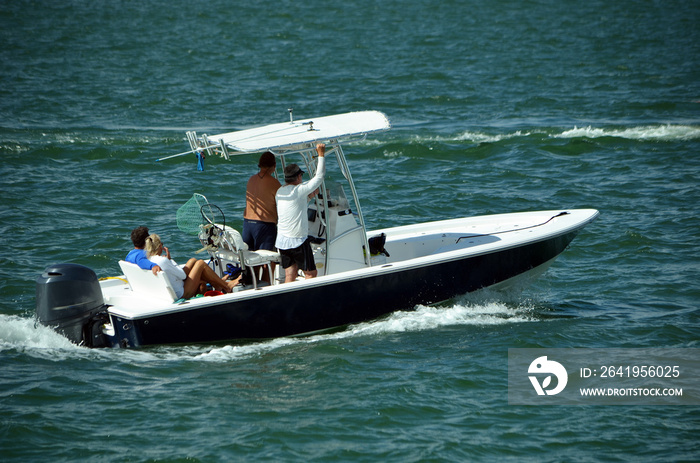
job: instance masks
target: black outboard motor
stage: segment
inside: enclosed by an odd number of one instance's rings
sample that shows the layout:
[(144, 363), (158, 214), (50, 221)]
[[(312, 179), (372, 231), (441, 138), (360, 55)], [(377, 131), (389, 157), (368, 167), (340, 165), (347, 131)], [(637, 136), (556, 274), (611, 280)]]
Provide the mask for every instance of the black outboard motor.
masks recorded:
[(36, 280), (36, 316), (39, 322), (46, 326), (53, 327), (72, 342), (90, 347), (103, 347), (105, 342), (98, 325), (107, 321), (104, 302), (100, 286), (96, 275), (92, 269), (76, 264), (57, 264), (47, 268)]

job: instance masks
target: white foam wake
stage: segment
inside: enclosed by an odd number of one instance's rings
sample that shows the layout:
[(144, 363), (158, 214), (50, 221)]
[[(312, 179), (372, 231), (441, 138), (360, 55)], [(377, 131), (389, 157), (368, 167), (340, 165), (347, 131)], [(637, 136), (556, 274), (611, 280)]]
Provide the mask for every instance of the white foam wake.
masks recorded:
[(618, 129), (595, 128), (591, 126), (580, 128), (576, 127), (551, 137), (558, 138), (593, 138), (612, 137), (629, 139), (634, 140), (653, 140), (666, 141), (681, 140), (679, 141), (698, 139), (700, 138), (700, 127), (681, 125), (657, 125), (655, 126), (643, 126)]
[(256, 343), (216, 347), (200, 345), (170, 347), (166, 346), (140, 350), (102, 349), (89, 349), (75, 345), (52, 329), (35, 323), (34, 319), (8, 315), (0, 315), (0, 353), (10, 351), (21, 352), (33, 356), (55, 360), (78, 357), (99, 360), (124, 362), (136, 364), (158, 361), (164, 362), (189, 360), (213, 362), (227, 362), (259, 356), (289, 346), (341, 341), (345, 339), (369, 336), (380, 336), (388, 334), (434, 330), (450, 326), (490, 326), (533, 321), (532, 308), (509, 305), (503, 302), (486, 300), (470, 295), (455, 301), (449, 306), (418, 306), (412, 311), (395, 312), (381, 319), (352, 325), (341, 331), (308, 336), (279, 338)]
[[(682, 141), (700, 139), (700, 127), (688, 125), (679, 125), (664, 124), (660, 125), (650, 125), (621, 128), (600, 128), (591, 126), (579, 127), (548, 135), (553, 138), (594, 138), (611, 137), (635, 140)], [(469, 141), (477, 143), (493, 143), (514, 138), (527, 137), (538, 133), (545, 134), (545, 130), (524, 131), (519, 130), (514, 132), (501, 134), (490, 134), (478, 132), (465, 131), (453, 139), (457, 141)]]
[(66, 349), (70, 350), (79, 349), (76, 345), (50, 328), (39, 324), (35, 324), (35, 320), (30, 318), (25, 318), (17, 316), (0, 314), (0, 352), (8, 350), (41, 349)]
[(533, 321), (530, 308), (522, 308), (513, 309), (502, 302), (472, 303), (465, 298), (448, 307), (418, 306), (415, 311), (395, 312), (382, 319), (353, 325), (342, 331), (305, 337), (281, 338), (249, 345), (226, 346), (214, 349), (196, 356), (196, 360), (224, 362), (261, 355), (288, 346), (333, 341), (364, 336), (378, 336), (395, 333), (425, 331), (450, 326), (486, 326), (528, 322)]
[(466, 131), (456, 137), (456, 141), (468, 141), (476, 143), (494, 143), (513, 138), (526, 137), (532, 134), (529, 132), (523, 132), (518, 130), (518, 131), (512, 133), (500, 134), (495, 135), (477, 132)]

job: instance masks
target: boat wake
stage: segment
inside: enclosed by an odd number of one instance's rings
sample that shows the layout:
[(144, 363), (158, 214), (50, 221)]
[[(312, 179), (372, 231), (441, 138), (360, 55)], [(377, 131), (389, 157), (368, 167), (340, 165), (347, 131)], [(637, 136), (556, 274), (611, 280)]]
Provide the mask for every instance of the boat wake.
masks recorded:
[(484, 133), (467, 131), (456, 137), (456, 141), (466, 141), (476, 143), (494, 143), (514, 138), (526, 137), (531, 135), (531, 132), (523, 132), (519, 130), (518, 131), (511, 133), (493, 135)]
[(435, 330), (446, 327), (469, 326), (491, 326), (538, 321), (533, 307), (526, 304), (506, 302), (471, 294), (439, 306), (417, 306), (415, 310), (394, 312), (383, 318), (368, 322), (351, 325), (342, 330), (305, 336), (280, 338), (247, 344), (234, 344), (213, 347), (209, 345), (165, 346), (139, 350), (105, 349), (90, 349), (76, 345), (50, 328), (36, 323), (34, 319), (11, 315), (0, 315), (0, 354), (12, 352), (58, 361), (77, 357), (112, 361), (116, 360), (133, 363), (160, 361), (164, 362), (189, 360), (211, 362), (227, 362), (256, 357), (284, 348), (321, 343), (331, 343), (353, 338), (379, 336), (390, 334)]
[(608, 137), (621, 138), (635, 140), (647, 140), (670, 141), (678, 140), (683, 141), (696, 139), (700, 139), (700, 127), (687, 126), (681, 125), (660, 125), (656, 126), (643, 126), (618, 129), (613, 129), (597, 128), (589, 126), (580, 128), (576, 127), (570, 130), (565, 131), (557, 135), (551, 135), (555, 138), (597, 138)]
[(520, 305), (514, 308), (512, 304), (500, 301), (484, 301), (484, 296), (467, 295), (454, 301), (448, 306), (418, 306), (412, 311), (403, 311), (395, 312), (381, 319), (349, 326), (345, 329), (337, 332), (300, 337), (281, 338), (253, 344), (241, 345), (229, 345), (198, 354), (195, 359), (204, 361), (223, 362), (262, 355), (289, 346), (341, 341), (345, 339), (376, 336), (398, 333), (436, 330), (444, 327), (467, 326), (489, 326), (538, 321), (532, 306)]
[(413, 142), (450, 142), (491, 143), (496, 143), (508, 140), (526, 138), (532, 136), (546, 137), (560, 139), (593, 138), (616, 138), (645, 141), (684, 141), (700, 139), (700, 127), (688, 125), (677, 125), (665, 124), (663, 125), (651, 125), (628, 127), (603, 128), (591, 126), (581, 127), (576, 127), (566, 130), (556, 130), (544, 128), (527, 130), (528, 131), (518, 130), (506, 133), (489, 133), (477, 131), (465, 131), (454, 136), (431, 137), (417, 139)]
[(0, 353), (7, 351), (14, 350), (24, 351), (38, 349), (54, 349), (73, 350), (84, 349), (72, 343), (66, 338), (62, 336), (52, 329), (42, 325), (36, 324), (34, 319), (11, 315), (4, 315), (0, 314)]

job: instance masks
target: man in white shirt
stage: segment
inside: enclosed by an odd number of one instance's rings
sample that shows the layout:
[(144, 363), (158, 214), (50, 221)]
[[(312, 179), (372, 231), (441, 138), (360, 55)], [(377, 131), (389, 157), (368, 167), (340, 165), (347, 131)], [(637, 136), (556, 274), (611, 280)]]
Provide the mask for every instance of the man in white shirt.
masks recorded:
[(280, 252), (282, 265), (285, 270), (285, 283), (296, 280), (299, 269), (303, 270), (306, 279), (318, 276), (312, 252), (308, 238), (308, 219), (307, 210), (309, 199), (315, 195), (316, 191), (323, 181), (325, 170), (325, 144), (318, 143), (316, 149), (319, 157), (315, 176), (309, 181), (302, 183), (302, 177), (304, 173), (297, 164), (289, 164), (284, 170), (286, 183), (278, 189), (275, 197), (278, 217), (276, 245)]

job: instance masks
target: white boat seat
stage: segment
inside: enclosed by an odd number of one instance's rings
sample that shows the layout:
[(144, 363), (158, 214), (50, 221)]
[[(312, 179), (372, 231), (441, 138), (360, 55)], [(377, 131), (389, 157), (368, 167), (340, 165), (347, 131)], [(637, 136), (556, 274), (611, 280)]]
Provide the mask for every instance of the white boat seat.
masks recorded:
[(274, 251), (264, 250), (252, 251), (244, 250), (243, 253), (246, 261), (246, 265), (265, 265), (272, 262), (280, 262), (280, 257), (279, 253)]
[(230, 246), (232, 251), (237, 252), (243, 265), (249, 268), (253, 277), (254, 288), (257, 288), (257, 279), (253, 267), (264, 265), (268, 267), (270, 277), (274, 285), (276, 281), (273, 275), (271, 265), (274, 262), (280, 262), (280, 256), (278, 252), (266, 250), (250, 251), (247, 245), (243, 240), (241, 234), (235, 229), (226, 226), (224, 229), (224, 236), (225, 242), (229, 245), (224, 247)]
[(173, 302), (177, 300), (176, 294), (164, 272), (158, 272), (155, 276), (151, 270), (144, 270), (135, 264), (120, 260), (119, 265), (125, 276), (132, 291), (142, 296)]

